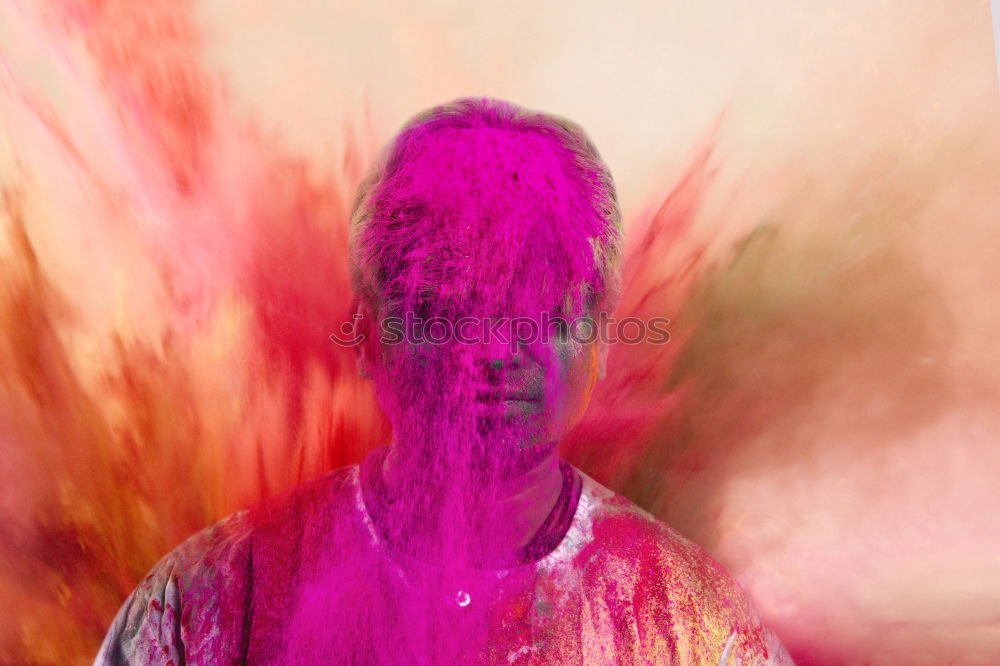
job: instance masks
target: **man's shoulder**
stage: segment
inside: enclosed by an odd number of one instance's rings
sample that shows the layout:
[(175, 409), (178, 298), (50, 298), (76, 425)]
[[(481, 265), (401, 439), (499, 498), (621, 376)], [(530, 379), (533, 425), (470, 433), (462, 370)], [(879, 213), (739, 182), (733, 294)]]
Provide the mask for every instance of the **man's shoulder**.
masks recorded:
[(733, 647), (743, 654), (766, 655), (769, 650), (764, 646), (773, 641), (762, 624), (748, 596), (726, 569), (700, 547), (675, 529), (623, 496), (610, 490), (583, 473), (584, 481), (578, 519), (587, 533), (587, 545), (579, 554), (584, 573), (584, 584), (593, 597), (626, 599), (642, 623), (671, 628), (675, 649), (709, 663), (718, 663), (718, 654), (732, 636), (741, 644)]
[(271, 556), (296, 547), (304, 528), (320, 514), (328, 521), (344, 521), (353, 506), (357, 464), (333, 470), (320, 477), (291, 488), (229, 515), (188, 537), (156, 563), (139, 587), (144, 588), (162, 586), (171, 577), (177, 580), (185, 597), (202, 591), (203, 587), (236, 589), (241, 584), (239, 578), (251, 575), (261, 562), (249, 562), (255, 550), (259, 558), (264, 554)]
[(582, 590), (588, 604), (599, 606), (591, 611), (592, 616), (622, 617), (621, 622), (639, 639), (647, 653), (669, 655), (669, 663), (729, 663), (730, 656), (747, 664), (792, 664), (777, 638), (763, 625), (747, 594), (730, 574), (703, 549), (663, 521), (581, 472), (583, 487), (571, 537), (574, 568), (582, 573)]
[(609, 489), (584, 473), (580, 472), (584, 480), (581, 496), (581, 519), (587, 522), (595, 545), (603, 552), (615, 557), (634, 559), (642, 556), (660, 559), (662, 565), (691, 570), (691, 573), (704, 577), (729, 576), (724, 569), (699, 546), (668, 524), (622, 495)]
[(280, 606), (282, 589), (302, 552), (303, 539), (315, 538), (310, 529), (325, 520), (327, 525), (348, 521), (355, 495), (357, 466), (343, 467), (230, 515), (192, 535), (157, 562), (124, 603), (107, 634), (97, 658), (97, 664), (161, 663), (173, 658), (175, 663), (183, 663), (183, 654), (192, 663), (238, 662), (240, 646), (247, 640), (245, 618), (251, 598), (262, 595)]
[(333, 470), (317, 478), (293, 487), (225, 517), (187, 538), (164, 558), (172, 560), (176, 570), (202, 569), (230, 561), (251, 547), (254, 540), (280, 540), (299, 530), (320, 512), (327, 516), (338, 511), (344, 512), (353, 507), (358, 465), (350, 465)]

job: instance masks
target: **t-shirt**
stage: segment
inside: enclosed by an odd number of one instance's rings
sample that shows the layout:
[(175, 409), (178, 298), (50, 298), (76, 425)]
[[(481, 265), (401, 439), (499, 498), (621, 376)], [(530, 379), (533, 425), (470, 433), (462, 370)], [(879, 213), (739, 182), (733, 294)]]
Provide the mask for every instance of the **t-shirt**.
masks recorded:
[(157, 563), (120, 609), (97, 656), (96, 664), (526, 664), (698, 664), (785, 665), (793, 663), (773, 634), (763, 626), (740, 587), (713, 559), (673, 529), (563, 461), (563, 492), (545, 523), (517, 560), (501, 568), (447, 569), (416, 560), (393, 547), (371, 519), (361, 481), (386, 453), (384, 449), (371, 453), (362, 465), (345, 467), (229, 517), (191, 537)]

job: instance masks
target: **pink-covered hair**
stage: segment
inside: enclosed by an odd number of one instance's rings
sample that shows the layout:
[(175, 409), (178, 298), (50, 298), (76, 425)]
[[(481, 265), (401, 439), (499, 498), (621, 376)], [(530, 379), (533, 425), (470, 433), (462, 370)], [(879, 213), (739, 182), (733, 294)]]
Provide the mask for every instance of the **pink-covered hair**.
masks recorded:
[(383, 315), (406, 310), (440, 315), (509, 313), (513, 310), (571, 308), (578, 313), (613, 310), (620, 292), (622, 218), (610, 172), (584, 131), (572, 121), (523, 108), (499, 99), (461, 99), (424, 111), (404, 125), (359, 190), (352, 213), (350, 252), (352, 283), (357, 296)]

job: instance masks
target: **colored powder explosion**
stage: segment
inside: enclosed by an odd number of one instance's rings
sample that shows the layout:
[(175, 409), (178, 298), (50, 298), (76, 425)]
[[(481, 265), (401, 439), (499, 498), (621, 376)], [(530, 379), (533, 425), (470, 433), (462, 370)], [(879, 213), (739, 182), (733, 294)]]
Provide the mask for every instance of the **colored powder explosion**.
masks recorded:
[[(994, 86), (981, 109), (961, 108), (947, 123), (870, 106), (812, 141), (815, 153), (782, 162), (770, 152), (744, 171), (733, 129), (753, 127), (734, 107), (709, 131), (653, 205), (627, 219), (626, 277), (619, 316), (671, 318), (671, 344), (615, 345), (586, 417), (562, 447), (567, 458), (700, 543), (732, 571), (801, 664), (991, 664), (1000, 659), (1000, 519), (996, 518), (1000, 369), (993, 347), (1000, 316), (995, 307), (1000, 206), (1000, 118)], [(223, 78), (209, 66), (190, 2), (78, 2), (0, 8), (2, 235), (0, 275), (0, 503), (0, 601), (10, 611), (0, 622), (0, 663), (87, 663), (117, 608), (154, 562), (188, 535), (241, 507), (360, 458), (391, 435), (369, 384), (356, 373), (354, 353), (327, 338), (348, 318), (351, 299), (346, 258), (349, 202), (386, 129), (365, 127), (341, 140), (338, 158), (324, 165), (273, 138), (239, 113)], [(825, 110), (807, 107), (802, 114), (826, 128)], [(994, 71), (975, 76), (995, 86)]]

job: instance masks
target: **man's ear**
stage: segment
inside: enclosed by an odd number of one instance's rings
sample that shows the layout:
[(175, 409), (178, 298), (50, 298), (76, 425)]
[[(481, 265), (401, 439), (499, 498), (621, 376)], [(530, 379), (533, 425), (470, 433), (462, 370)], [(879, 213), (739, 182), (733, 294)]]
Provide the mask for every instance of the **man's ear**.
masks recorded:
[(363, 344), (356, 346), (356, 368), (359, 376), (365, 379), (372, 379), (372, 375), (370, 369), (370, 364), (367, 357), (368, 355), (366, 350)]
[(356, 368), (361, 378), (372, 379), (372, 334), (374, 330), (373, 317), (370, 308), (355, 296), (352, 305), (355, 338), (357, 342), (354, 346), (356, 357)]

